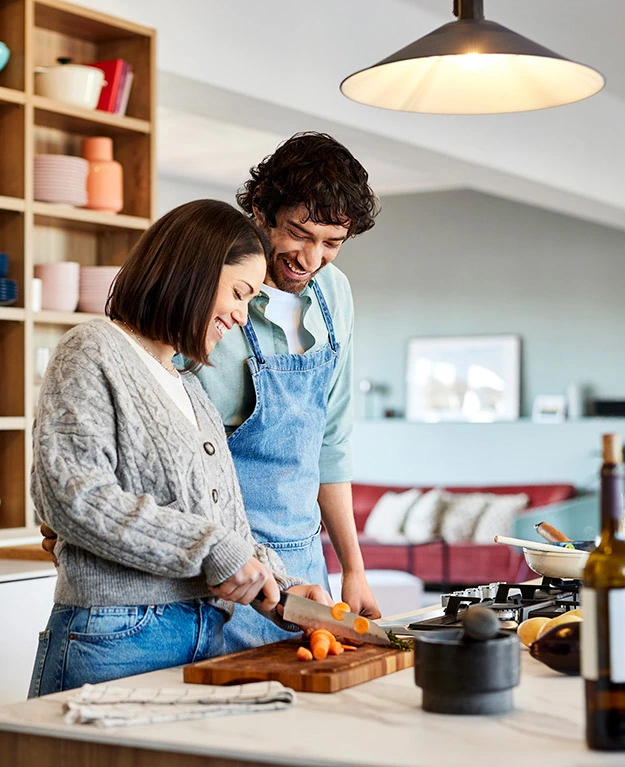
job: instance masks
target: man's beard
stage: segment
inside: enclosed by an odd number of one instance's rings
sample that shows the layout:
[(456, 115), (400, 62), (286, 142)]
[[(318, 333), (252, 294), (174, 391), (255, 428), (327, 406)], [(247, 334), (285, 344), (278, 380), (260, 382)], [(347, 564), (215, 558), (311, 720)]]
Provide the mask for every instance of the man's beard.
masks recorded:
[(278, 289), (284, 292), (298, 295), (302, 292), (312, 278), (319, 270), (313, 274), (305, 281), (293, 279), (288, 277), (284, 270), (282, 256), (276, 254), (276, 250), (272, 250), (267, 263), (267, 274)]

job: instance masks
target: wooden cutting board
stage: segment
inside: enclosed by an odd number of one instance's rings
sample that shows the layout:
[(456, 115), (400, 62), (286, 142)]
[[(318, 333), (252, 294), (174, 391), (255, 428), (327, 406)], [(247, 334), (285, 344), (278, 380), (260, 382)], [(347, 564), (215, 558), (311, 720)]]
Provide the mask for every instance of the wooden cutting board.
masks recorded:
[(275, 680), (297, 691), (327, 693), (335, 692), (414, 665), (413, 651), (404, 651), (368, 644), (361, 645), (356, 651), (346, 651), (338, 656), (332, 656), (322, 661), (301, 662), (296, 659), (297, 647), (302, 643), (295, 639), (276, 643), (184, 666), (184, 681), (188, 683), (220, 685), (245, 683), (255, 681)]

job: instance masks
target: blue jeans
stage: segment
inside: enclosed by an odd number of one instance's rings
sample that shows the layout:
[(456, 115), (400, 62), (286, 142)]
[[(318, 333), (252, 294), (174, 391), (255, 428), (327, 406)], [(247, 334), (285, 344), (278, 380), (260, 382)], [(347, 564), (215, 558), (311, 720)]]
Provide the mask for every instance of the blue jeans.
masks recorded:
[(223, 633), (225, 615), (209, 603), (197, 598), (191, 601), (152, 606), (125, 606), (81, 608), (58, 604), (54, 606), (46, 628), (39, 636), (39, 643), (28, 696), (30, 698), (79, 687), (87, 683), (95, 684), (119, 678), (189, 663), (220, 655), (225, 651)]

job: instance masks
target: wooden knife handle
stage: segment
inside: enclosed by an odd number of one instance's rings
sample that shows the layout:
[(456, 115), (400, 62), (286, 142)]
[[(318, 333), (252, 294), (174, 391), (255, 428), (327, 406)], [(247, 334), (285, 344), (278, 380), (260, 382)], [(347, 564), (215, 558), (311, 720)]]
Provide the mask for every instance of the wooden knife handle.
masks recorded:
[(572, 541), (571, 539), (565, 535), (556, 528), (546, 522), (542, 522), (535, 525), (536, 531), (546, 540), (551, 543)]

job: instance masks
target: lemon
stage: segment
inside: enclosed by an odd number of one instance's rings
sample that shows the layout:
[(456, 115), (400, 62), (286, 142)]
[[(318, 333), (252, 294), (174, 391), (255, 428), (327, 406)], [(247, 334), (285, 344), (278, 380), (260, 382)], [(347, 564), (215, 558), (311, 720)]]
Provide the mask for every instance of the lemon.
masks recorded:
[(578, 614), (574, 614), (579, 611), (570, 611), (551, 619), (540, 627), (536, 638), (540, 638), (542, 636), (548, 631), (556, 626), (566, 623), (581, 621), (582, 617)]
[(550, 621), (550, 619), (545, 617), (535, 617), (524, 620), (518, 627), (517, 634), (523, 645), (527, 647), (537, 638), (538, 633), (542, 626)]

